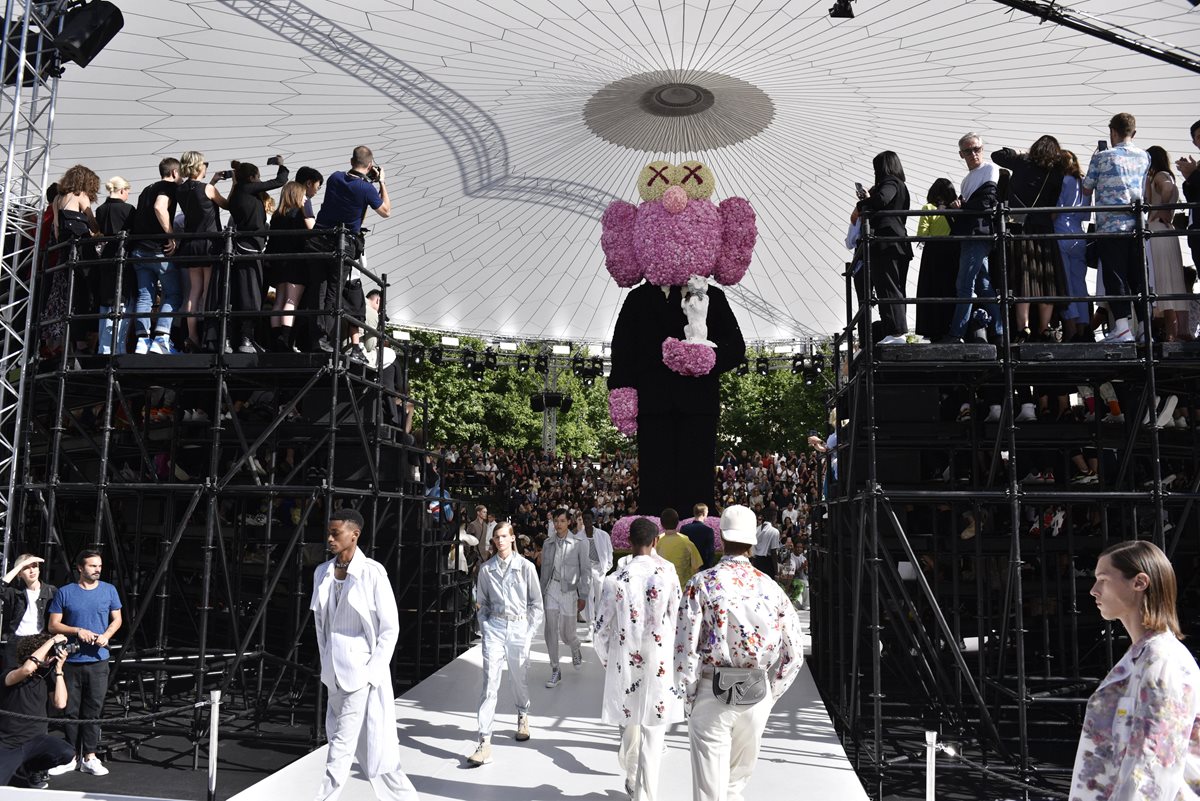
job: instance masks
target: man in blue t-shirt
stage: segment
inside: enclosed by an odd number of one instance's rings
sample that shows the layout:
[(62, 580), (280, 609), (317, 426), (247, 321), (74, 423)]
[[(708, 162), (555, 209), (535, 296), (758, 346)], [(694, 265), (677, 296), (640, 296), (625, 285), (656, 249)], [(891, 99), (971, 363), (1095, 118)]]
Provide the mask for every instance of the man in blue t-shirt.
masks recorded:
[[(360, 231), (369, 207), (384, 219), (390, 215), (391, 206), (383, 168), (375, 164), (370, 148), (360, 145), (353, 149), (350, 171), (332, 173), (325, 184), (324, 198), (315, 222), (315, 229), (333, 229), (342, 224), (353, 233)], [(326, 313), (316, 318), (319, 329), (319, 347), (327, 352), (333, 350), (334, 320), (330, 315), (341, 297), (343, 282), (340, 265), (331, 260), (324, 271), (316, 270), (323, 277), (316, 292), (306, 292), (303, 301), (306, 308), (317, 309)], [(316, 252), (331, 252), (337, 248), (336, 237), (330, 236), (314, 236), (309, 242)], [(360, 240), (352, 236), (346, 245), (353, 259), (360, 256)], [(367, 361), (356, 343), (354, 357), (362, 356), (361, 361)], [(357, 315), (360, 319), (365, 315), (364, 311)]]
[[(49, 607), (48, 630), (54, 634), (62, 634), (79, 639), (80, 649), (68, 657), (64, 668), (68, 694), (66, 717), (99, 720), (108, 686), (110, 640), (122, 623), (121, 602), (114, 586), (100, 580), (103, 564), (99, 551), (87, 549), (80, 552), (75, 561), (79, 574), (78, 582), (64, 586), (57, 591)], [(77, 759), (50, 772), (55, 775), (77, 769), (93, 775), (104, 775), (109, 772), (96, 755), (100, 737), (99, 722), (92, 724), (65, 724), (67, 740), (76, 751)]]

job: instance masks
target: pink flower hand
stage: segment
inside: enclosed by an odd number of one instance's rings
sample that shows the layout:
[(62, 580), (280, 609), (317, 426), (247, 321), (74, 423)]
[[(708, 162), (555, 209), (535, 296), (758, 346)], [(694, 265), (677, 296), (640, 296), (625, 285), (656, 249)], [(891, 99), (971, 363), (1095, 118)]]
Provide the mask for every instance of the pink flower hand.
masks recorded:
[(668, 368), (681, 375), (694, 377), (707, 375), (714, 368), (716, 361), (716, 352), (712, 347), (699, 343), (682, 341), (673, 337), (668, 337), (662, 344), (663, 362)]
[(719, 206), (722, 220), (722, 240), (721, 249), (712, 275), (721, 285), (732, 285), (738, 283), (744, 276), (748, 268), (757, 236), (756, 220), (754, 211), (748, 200), (738, 197), (730, 197), (721, 202)]
[(602, 216), (602, 228), (601, 245), (606, 257), (606, 267), (619, 286), (627, 288), (635, 285), (643, 279), (643, 271), (636, 254), (634, 243), (634, 230), (637, 214), (637, 208), (628, 202), (618, 200), (611, 203)]
[(609, 395), (610, 419), (619, 432), (627, 436), (634, 436), (637, 432), (638, 400), (638, 392), (636, 388), (630, 387), (612, 389)]

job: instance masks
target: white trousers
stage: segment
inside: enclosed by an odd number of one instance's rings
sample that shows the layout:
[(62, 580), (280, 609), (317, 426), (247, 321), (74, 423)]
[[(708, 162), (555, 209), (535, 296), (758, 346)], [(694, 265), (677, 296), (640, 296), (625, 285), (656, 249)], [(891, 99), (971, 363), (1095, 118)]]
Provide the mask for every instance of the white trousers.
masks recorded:
[(630, 795), (631, 801), (656, 801), (663, 755), (663, 743), (668, 726), (652, 726), (628, 725), (622, 728), (618, 758), (626, 777), (626, 786), (633, 789)]
[[(559, 648), (560, 640), (569, 646), (573, 654), (581, 649), (581, 645), (577, 635), (577, 611), (562, 611), (547, 607), (545, 611), (544, 634), (550, 662), (552, 668), (557, 668), (559, 661)], [(572, 609), (577, 609), (577, 602)]]
[(720, 701), (711, 693), (710, 680), (702, 678), (697, 698), (689, 719), (689, 736), (692, 759), (693, 801), (744, 801), (743, 791), (751, 776), (758, 755), (761, 739), (774, 702), (771, 694), (754, 706), (729, 706)]
[(491, 735), (502, 675), (506, 663), (510, 675), (515, 703), (519, 714), (527, 714), (530, 702), (526, 677), (530, 646), (527, 621), (512, 621), (500, 620), (484, 620), (481, 625), (483, 661), (483, 685), (478, 716), (479, 731), (482, 738)]
[[(365, 765), (370, 744), (366, 727), (367, 703), (371, 687), (367, 685), (350, 693), (339, 689), (330, 690), (326, 718), (326, 730), (328, 741), (328, 752), (324, 779), (316, 796), (316, 801), (333, 801), (339, 797), (349, 776), (355, 755), (360, 765)], [(370, 778), (377, 800), (382, 801), (418, 801), (419, 796), (407, 776), (397, 765), (395, 771)]]
[(605, 574), (593, 569), (584, 613), (588, 626), (589, 638), (594, 635), (595, 619), (603, 593)]

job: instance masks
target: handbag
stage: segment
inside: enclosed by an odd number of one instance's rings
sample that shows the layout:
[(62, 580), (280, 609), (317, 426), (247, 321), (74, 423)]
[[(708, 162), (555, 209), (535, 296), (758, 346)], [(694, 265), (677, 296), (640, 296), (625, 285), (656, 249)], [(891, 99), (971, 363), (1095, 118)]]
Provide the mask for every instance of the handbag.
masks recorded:
[(719, 667), (713, 669), (712, 690), (716, 699), (729, 706), (752, 706), (765, 698), (769, 691), (766, 671), (760, 668), (743, 668)]
[[(1027, 215), (1023, 213), (1013, 213), (1011, 210), (1007, 216), (1007, 221), (1010, 226), (1023, 226)], [(1049, 171), (1047, 171), (1042, 184), (1038, 191), (1033, 198), (1035, 202), (1040, 196), (1045, 187), (1049, 177)], [(1014, 192), (1012, 198), (1020, 204), (1017, 208), (1028, 208), (1029, 206)], [(1019, 231), (1014, 233), (1021, 233)]]

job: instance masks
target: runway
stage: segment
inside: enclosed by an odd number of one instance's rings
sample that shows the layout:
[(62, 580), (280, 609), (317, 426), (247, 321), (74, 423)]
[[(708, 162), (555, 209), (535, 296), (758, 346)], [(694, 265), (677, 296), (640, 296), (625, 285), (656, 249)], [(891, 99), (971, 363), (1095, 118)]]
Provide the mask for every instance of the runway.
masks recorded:
[[(562, 684), (553, 690), (542, 687), (550, 668), (543, 643), (535, 643), (529, 671), (532, 739), (525, 743), (514, 742), (515, 714), (506, 676), (501, 687), (493, 749), (494, 763), (477, 768), (466, 767), (465, 758), (474, 748), (482, 662), (481, 647), (474, 647), (396, 701), (403, 766), (423, 799), (454, 801), (616, 801), (627, 798), (617, 761), (618, 729), (598, 722), (604, 674), (589, 643), (584, 645), (585, 664), (577, 671), (564, 661)], [(806, 666), (786, 695), (776, 705), (769, 722), (757, 766), (746, 793), (747, 798), (791, 797), (801, 784), (806, 797), (856, 801), (868, 798), (845, 755)], [(320, 748), (233, 797), (233, 801), (276, 801), (282, 797), (299, 801), (311, 797), (323, 774), (325, 748)], [(659, 798), (663, 801), (687, 801), (692, 797), (686, 726), (680, 723), (669, 734)], [(367, 801), (375, 797), (369, 782), (356, 773), (342, 798)]]

